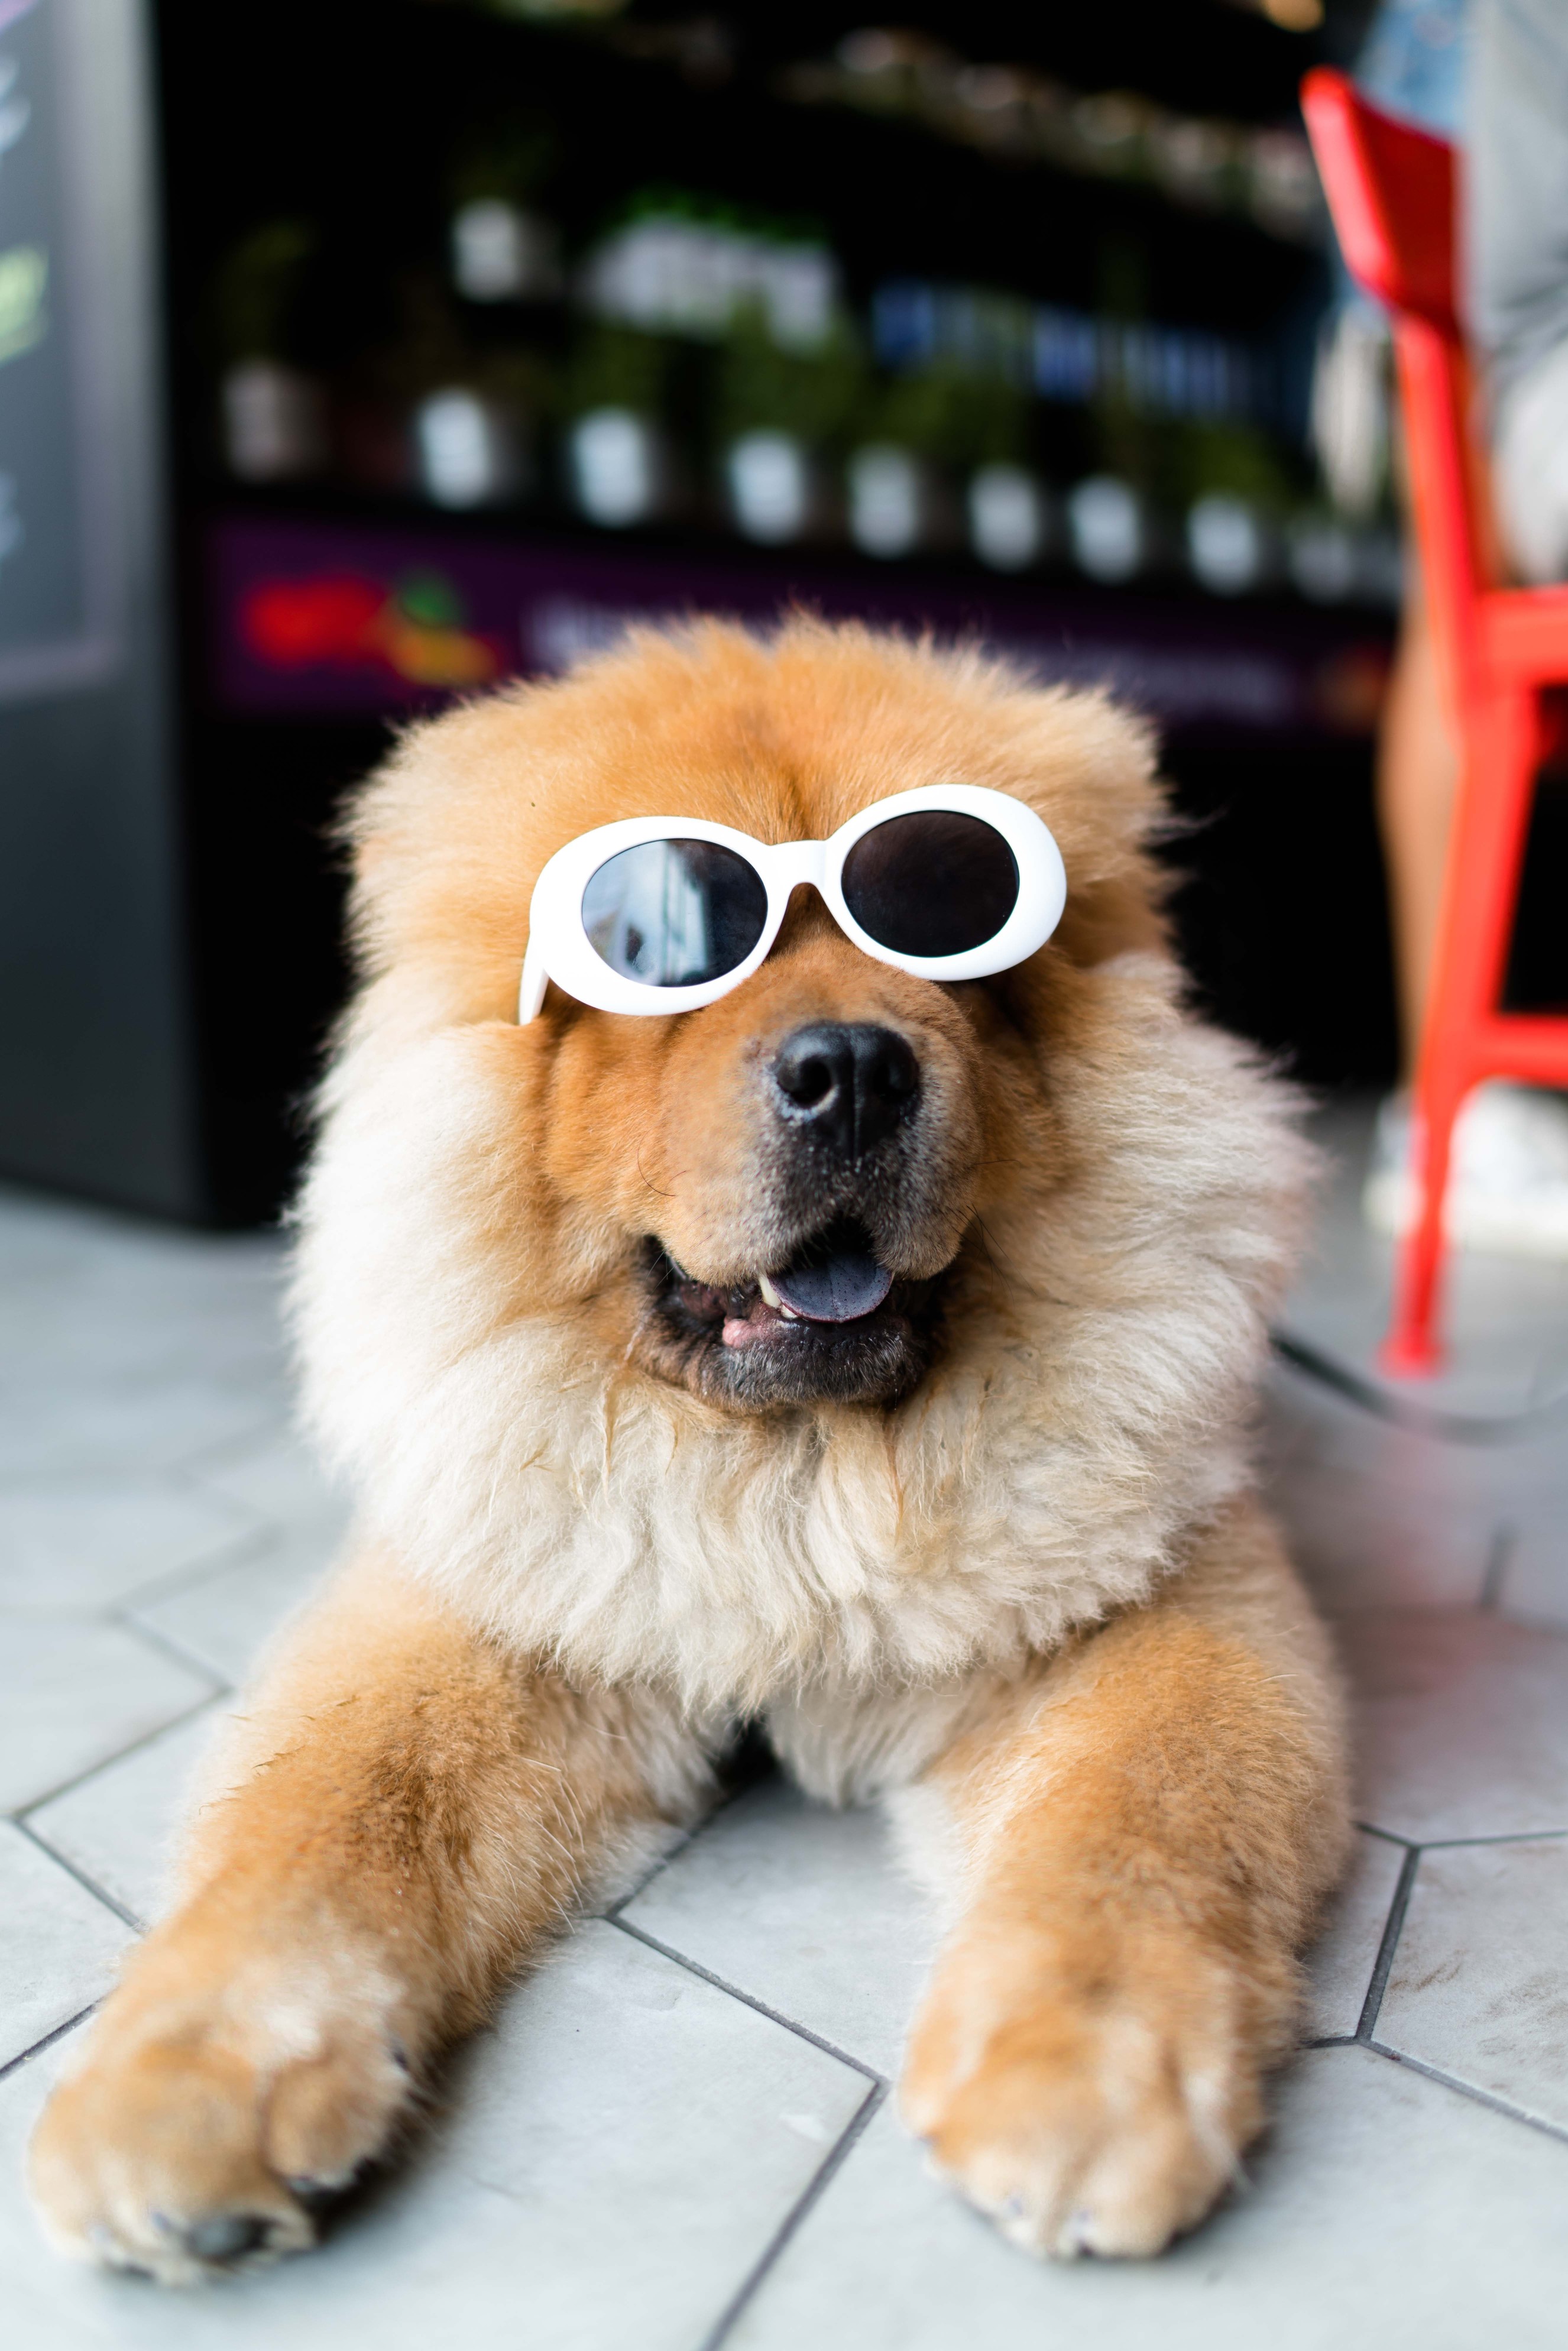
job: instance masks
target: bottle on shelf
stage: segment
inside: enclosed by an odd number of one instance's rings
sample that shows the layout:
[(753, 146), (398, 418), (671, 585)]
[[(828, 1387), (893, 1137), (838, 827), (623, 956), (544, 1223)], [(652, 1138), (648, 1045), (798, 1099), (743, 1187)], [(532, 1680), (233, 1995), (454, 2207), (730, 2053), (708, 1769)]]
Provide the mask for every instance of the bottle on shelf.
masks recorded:
[(652, 333), (714, 343), (725, 339), (748, 311), (759, 314), (768, 335), (779, 350), (809, 355), (822, 349), (834, 333), (841, 306), (837, 264), (825, 242), (788, 224), (746, 218), (731, 206), (686, 191), (662, 188), (644, 191), (632, 199), (629, 216), (604, 235), (590, 253), (581, 275), (578, 298), (591, 314)]
[(456, 292), (468, 301), (489, 305), (555, 298), (562, 289), (559, 236), (553, 223), (504, 197), (492, 195), (471, 197), (452, 214), (449, 234), (452, 280)]
[(452, 383), (427, 392), (413, 408), (413, 426), (415, 474), (419, 487), (433, 503), (450, 509), (465, 509), (507, 503), (522, 489), (526, 477), (521, 434), (515, 412), (465, 383)]
[[(963, 525), (971, 549), (985, 564), (1005, 570), (1025, 569), (1045, 555), (1050, 542), (1050, 504), (1043, 486), (1029, 464), (1034, 364), (1034, 308), (1019, 297), (986, 289), (895, 278), (878, 287), (873, 300), (873, 339), (878, 359), (904, 389), (893, 406), (902, 412), (886, 445), (897, 447), (914, 433), (925, 464), (962, 484)], [(891, 488), (894, 472), (883, 465), (880, 474)]]
[(1360, 570), (1355, 532), (1335, 514), (1307, 508), (1292, 518), (1287, 533), (1285, 558), (1290, 578), (1300, 593), (1312, 602), (1330, 604), (1341, 602), (1356, 595)]
[(261, 225), (239, 241), (220, 264), (214, 290), (214, 328), (221, 356), (219, 432), (225, 465), (238, 480), (259, 485), (306, 479), (322, 470), (328, 458), (327, 405), (320, 380), (297, 362), (294, 351), (294, 312), (303, 274), (317, 246), (316, 233), (308, 221), (279, 218)]
[(1185, 528), (1187, 558), (1195, 577), (1213, 593), (1233, 597), (1268, 585), (1276, 569), (1275, 536), (1265, 510), (1256, 502), (1228, 490), (1209, 491), (1194, 501), (1187, 510)]
[(396, 274), (388, 302), (391, 329), (355, 357), (337, 385), (340, 464), (346, 477), (372, 493), (413, 496), (450, 511), (507, 507), (524, 497), (533, 486), (538, 426), (549, 402), (549, 373), (539, 357), (526, 350), (480, 348), (466, 332), (441, 275), (432, 267), (415, 266)]
[(713, 395), (713, 431), (728, 519), (740, 534), (760, 544), (786, 544), (827, 531), (832, 524), (831, 466), (864, 388), (864, 356), (846, 319), (830, 315), (827, 329), (813, 345), (800, 337), (780, 343), (777, 316), (757, 302), (743, 308), (717, 356)]
[(586, 324), (577, 340), (568, 369), (563, 449), (567, 492), (580, 514), (602, 528), (624, 528), (654, 521), (673, 508), (680, 483), (664, 419), (671, 356), (665, 339), (632, 327), (599, 321)]
[(1116, 475), (1102, 472), (1077, 482), (1066, 499), (1066, 514), (1071, 551), (1081, 570), (1102, 583), (1120, 585), (1134, 579), (1150, 566), (1155, 539), (1147, 499), (1134, 484)]
[(464, 301), (485, 307), (554, 302), (563, 294), (565, 284), (558, 225), (539, 207), (538, 197), (558, 151), (558, 135), (550, 122), (535, 113), (509, 110), (472, 123), (452, 155), (448, 179), (447, 259), (452, 288)]
[[(660, 381), (590, 398), (579, 392), (567, 441), (569, 475), (579, 509), (604, 524), (646, 520), (676, 508), (683, 486), (695, 501), (716, 490), (730, 526), (762, 544), (784, 544), (821, 528), (826, 515), (823, 455), (856, 389), (856, 359), (842, 313), (836, 261), (822, 239), (791, 224), (756, 217), (693, 192), (660, 187), (641, 192), (588, 254), (576, 287), (579, 305), (594, 320), (578, 371), (657, 373)], [(656, 370), (637, 360), (637, 352), (663, 354)]]
[[(778, 80), (781, 93), (797, 104), (848, 107), (920, 122), (938, 137), (1008, 157), (1014, 165), (1043, 164), (1081, 176), (1140, 183), (1186, 208), (1241, 215), (1271, 235), (1299, 244), (1315, 241), (1323, 206), (1306, 140), (1298, 128), (1249, 129), (1239, 123), (1175, 112), (1129, 89), (1077, 91), (1024, 63), (970, 63), (924, 32), (870, 26), (846, 35), (830, 58), (807, 59), (783, 69)], [(1321, 18), (1321, 0), (1269, 0), (1267, 14), (1293, 9), (1298, 30)]]
[(1184, 549), (1192, 575), (1212, 593), (1229, 597), (1270, 589), (1286, 576), (1287, 518), (1299, 498), (1298, 486), (1280, 446), (1256, 424), (1236, 417), (1188, 419), (1168, 428), (1164, 465), (1173, 504), (1185, 510)]
[(1030, 465), (1033, 317), (1027, 302), (984, 289), (944, 287), (902, 279), (879, 287), (872, 307), (873, 349), (891, 380), (873, 404), (868, 434), (850, 465), (851, 535), (868, 551), (891, 556), (967, 538), (972, 552), (994, 568), (1017, 571), (1041, 559), (1049, 543), (1049, 505), (1043, 486)]
[(1049, 500), (1042, 484), (1035, 475), (1018, 464), (998, 461), (983, 465), (970, 476), (966, 495), (969, 542), (975, 554), (990, 568), (1007, 571), (1022, 571), (1039, 563), (1050, 549), (1052, 538)]
[(909, 556), (934, 542), (939, 534), (942, 517), (938, 486), (928, 465), (915, 450), (896, 441), (873, 440), (863, 443), (852, 452), (846, 464), (847, 526), (852, 541), (862, 552), (883, 559)]
[(485, 126), (461, 146), (449, 172), (444, 254), (434, 242), (402, 261), (346, 249), (335, 255), (340, 307), (359, 315), (334, 385), (334, 435), (340, 471), (355, 486), (380, 495), (413, 496), (448, 511), (508, 507), (534, 487), (540, 424), (549, 404), (549, 360), (507, 307), (559, 289), (552, 228), (523, 201), (549, 154), (549, 138), (535, 127), (505, 122)]

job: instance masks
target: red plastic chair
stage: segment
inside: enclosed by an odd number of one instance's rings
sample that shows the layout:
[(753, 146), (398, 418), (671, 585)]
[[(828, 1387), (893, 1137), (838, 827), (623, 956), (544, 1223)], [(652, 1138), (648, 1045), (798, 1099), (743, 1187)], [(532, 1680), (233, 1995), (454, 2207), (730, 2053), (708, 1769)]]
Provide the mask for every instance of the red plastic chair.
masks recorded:
[(1498, 585), (1483, 457), (1472, 429), (1472, 377), (1455, 306), (1454, 225), (1458, 162), (1451, 147), (1370, 107), (1342, 74), (1318, 68), (1302, 82), (1302, 110), (1343, 252), (1352, 274), (1392, 312), (1417, 538), (1440, 673), (1455, 724), (1461, 758), (1437, 943), (1415, 1084), (1413, 1170), (1420, 1189), (1421, 1214), (1397, 1250), (1393, 1318), (1382, 1355), (1386, 1369), (1406, 1375), (1437, 1369), (1443, 1357), (1435, 1332), (1445, 1250), (1443, 1208), (1454, 1121), (1469, 1090), (1490, 1076), (1543, 1084), (1568, 1084), (1568, 1017), (1505, 1013), (1500, 1005), (1535, 778), (1549, 741), (1543, 688), (1568, 683), (1568, 588), (1517, 590)]

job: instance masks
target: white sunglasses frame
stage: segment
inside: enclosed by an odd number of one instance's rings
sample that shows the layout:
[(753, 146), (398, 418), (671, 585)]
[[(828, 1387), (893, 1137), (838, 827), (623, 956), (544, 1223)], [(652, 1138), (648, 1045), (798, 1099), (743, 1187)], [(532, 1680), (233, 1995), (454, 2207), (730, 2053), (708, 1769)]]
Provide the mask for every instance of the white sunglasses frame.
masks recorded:
[[(768, 844), (721, 823), (682, 817), (634, 818), (596, 828), (573, 839), (546, 862), (534, 886), (518, 1004), (519, 1026), (538, 1016), (550, 980), (576, 1000), (602, 1011), (641, 1017), (667, 1017), (711, 1004), (744, 983), (762, 965), (778, 936), (794, 888), (813, 885), (851, 942), (876, 961), (940, 982), (985, 978), (1024, 961), (1048, 941), (1064, 912), (1068, 883), (1058, 843), (1042, 820), (1021, 800), (988, 788), (953, 783), (893, 794), (855, 813), (826, 841)], [(664, 987), (626, 977), (603, 961), (587, 936), (581, 918), (582, 896), (592, 875), (612, 857), (651, 841), (695, 839), (728, 848), (749, 862), (765, 885), (768, 909), (759, 939), (744, 961), (716, 978), (689, 985)], [(933, 810), (974, 816), (1002, 835), (1012, 852), (1019, 873), (1019, 899), (1003, 927), (977, 947), (946, 956), (919, 956), (887, 948), (861, 928), (844, 903), (841, 884), (843, 862), (859, 839), (893, 817)]]

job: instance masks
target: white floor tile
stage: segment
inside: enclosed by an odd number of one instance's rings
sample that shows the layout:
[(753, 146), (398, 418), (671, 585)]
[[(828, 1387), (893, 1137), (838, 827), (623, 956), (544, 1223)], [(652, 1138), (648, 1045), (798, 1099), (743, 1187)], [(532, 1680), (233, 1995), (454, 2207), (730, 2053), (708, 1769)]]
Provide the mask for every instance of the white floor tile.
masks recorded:
[(126, 1924), (13, 1823), (0, 1821), (0, 2067), (6, 2064), (101, 1997), (112, 1980), (120, 1953), (131, 1938)]
[(261, 1527), (255, 1514), (220, 1497), (190, 1490), (168, 1479), (76, 1473), (0, 1482), (0, 1614), (103, 1611), (147, 1587), (256, 1545)]
[(1568, 1494), (1566, 1490), (1555, 1506), (1525, 1508), (1515, 1512), (1512, 1537), (1504, 1554), (1499, 1605), (1510, 1617), (1568, 1632)]
[(0, 1398), (0, 1477), (175, 1468), (193, 1456), (268, 1428), (275, 1423), (279, 1405), (270, 1392), (253, 1384), (183, 1373), (165, 1377), (137, 1366), (112, 1378), (69, 1371), (36, 1378)]
[(1568, 1829), (1568, 1637), (1529, 1630), (1476, 1612), (1411, 1610), (1346, 1616), (1336, 1628), (1357, 1692), (1356, 1714), (1361, 1817), (1391, 1834), (1419, 1841)]
[(1157, 2263), (1039, 2265), (1009, 2248), (932, 2179), (890, 2116), (879, 2116), (790, 2241), (734, 2333), (728, 2351), (956, 2351), (954, 2346), (1041, 2346), (1062, 2351), (1323, 2351), (1333, 2346), (1429, 2351), (1559, 2351), (1568, 2283), (1568, 2148), (1357, 2046), (1303, 2054), (1280, 2090), (1276, 2129), (1249, 2164), (1250, 2187), (1214, 2220)]
[(43, 1228), (7, 1194), (0, 1196), (0, 1357), (8, 1367), (24, 1363), (33, 1378), (78, 1377), (89, 1385), (129, 1374), (178, 1380), (183, 1371), (234, 1379), (274, 1377), (285, 1356), (280, 1313), (283, 1250), (277, 1236), (208, 1236), (183, 1233), (126, 1218), (94, 1222), (95, 1210), (61, 1203), (57, 1222)]
[(186, 1475), (202, 1491), (218, 1495), (282, 1526), (345, 1520), (349, 1505), (332, 1488), (303, 1437), (286, 1424), (219, 1447), (187, 1464)]
[(1361, 1831), (1356, 1836), (1343, 1884), (1325, 1918), (1322, 1932), (1307, 1957), (1308, 1995), (1302, 2034), (1310, 2039), (1354, 2034), (1370, 1987), (1407, 1848)]
[(738, 1798), (659, 1872), (622, 1914), (628, 1921), (885, 2074), (897, 2074), (906, 2031), (936, 1945), (929, 1906), (894, 1865), (886, 1826), (876, 1810), (837, 1813), (810, 1803), (781, 1780), (768, 1780)]
[(37, 1801), (192, 1710), (214, 1693), (213, 1679), (193, 1667), (184, 1667), (120, 1625), (76, 1620), (20, 1617), (5, 1621), (0, 1639), (0, 1811), (14, 1812)]
[[(75, 2351), (75, 2346), (157, 2346), (157, 2350), (340, 2351), (345, 2339), (373, 2341), (381, 2351), (428, 2351), (431, 2345), (538, 2345), (541, 2351), (693, 2351), (743, 2283), (868, 2093), (863, 2077), (608, 1925), (591, 1922), (508, 2001), (496, 2028), (472, 2043), (451, 2082), (441, 2122), (392, 2181), (343, 2222), (325, 2249), (268, 2274), (197, 2294), (166, 2294), (132, 2281), (100, 2280), (62, 2265), (39, 2244), (16, 2189), (17, 2157), (0, 2160), (0, 2273), (5, 2277), (6, 2351)], [(18, 2147), (51, 2071), (47, 2055), (0, 2086), (0, 2136)]]
[(268, 1637), (317, 1590), (340, 1548), (343, 1530), (336, 1520), (289, 1530), (204, 1574), (185, 1581), (176, 1590), (131, 1611), (132, 1623), (143, 1625), (227, 1684), (244, 1683)]
[(1333, 1175), (1321, 1203), (1317, 1239), (1282, 1319), (1291, 1332), (1345, 1360), (1355, 1371), (1403, 1398), (1488, 1416), (1521, 1412), (1568, 1385), (1568, 1267), (1458, 1251), (1451, 1255), (1444, 1325), (1449, 1352), (1443, 1373), (1416, 1387), (1385, 1381), (1377, 1356), (1389, 1320), (1393, 1247), (1364, 1229), (1358, 1207), (1375, 1105), (1365, 1101), (1337, 1106), (1318, 1123), (1319, 1135), (1333, 1155)]
[(1447, 1506), (1440, 1489), (1401, 1490), (1304, 1462), (1276, 1472), (1267, 1483), (1267, 1498), (1283, 1530), (1290, 1555), (1319, 1607), (1334, 1614), (1367, 1607), (1474, 1605), (1482, 1593), (1495, 1535), (1496, 1512), (1490, 1506)]
[(1495, 1499), (1499, 1483), (1509, 1483), (1504, 1463), (1517, 1449), (1511, 1446), (1451, 1444), (1420, 1427), (1408, 1427), (1381, 1416), (1303, 1372), (1290, 1361), (1275, 1356), (1264, 1386), (1265, 1458), (1281, 1454), (1337, 1476), (1346, 1474), (1392, 1491), (1424, 1491), (1436, 1487), (1448, 1500), (1468, 1507)]
[(226, 1708), (220, 1702), (152, 1739), (27, 1814), (27, 1826), (33, 1834), (145, 1926), (163, 1908), (172, 1839), (181, 1821), (190, 1782)]
[(1500, 1529), (1517, 1519), (1525, 1479), (1539, 1479), (1546, 1449), (1538, 1445), (1459, 1445), (1394, 1425), (1283, 1364), (1276, 1363), (1266, 1388), (1262, 1426), (1265, 1492), (1286, 1533), (1291, 1555), (1320, 1604), (1333, 1614), (1364, 1607), (1477, 1604), (1485, 1588)]
[(1377, 2039), (1568, 2130), (1568, 1839), (1428, 1850), (1421, 1859), (1376, 2027)]

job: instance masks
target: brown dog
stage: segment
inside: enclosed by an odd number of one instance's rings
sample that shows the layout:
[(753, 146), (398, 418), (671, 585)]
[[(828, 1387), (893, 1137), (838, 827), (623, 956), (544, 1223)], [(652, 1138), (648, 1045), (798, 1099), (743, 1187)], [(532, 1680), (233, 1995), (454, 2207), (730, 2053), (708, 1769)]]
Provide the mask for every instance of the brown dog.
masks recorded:
[[(1152, 2254), (1208, 2210), (1261, 2120), (1260, 2075), (1291, 2044), (1300, 1949), (1346, 1844), (1341, 1719), (1324, 1642), (1249, 1487), (1249, 1400), (1297, 1223), (1304, 1159), (1277, 1092), (1240, 1050), (1182, 1011), (1144, 847), (1159, 809), (1147, 734), (1100, 697), (1033, 690), (987, 664), (800, 622), (768, 647), (720, 626), (641, 639), (562, 684), (514, 689), (415, 730), (358, 804), (356, 930), (366, 975), (327, 1092), (325, 1134), (305, 1198), (297, 1301), (313, 1424), (360, 1495), (361, 1527), (336, 1582), (275, 1654), (188, 1837), (182, 1904), (140, 1949), (37, 2131), (32, 2179), (47, 2227), (67, 2252), (181, 2281), (308, 2244), (309, 2202), (390, 2146), (425, 2073), (577, 1900), (702, 1810), (725, 1742), (750, 1719), (804, 1786), (835, 1802), (887, 1795), (910, 1857), (945, 1900), (952, 1928), (912, 2038), (903, 2111), (958, 2188), (1032, 2250)], [(516, 1021), (531, 885), (547, 856), (589, 828), (628, 814), (718, 819), (767, 841), (821, 839), (873, 799), (956, 778), (1022, 798), (1051, 826), (1069, 872), (1068, 912), (1049, 946), (997, 979), (944, 986), (871, 959), (802, 888), (765, 964), (721, 1001), (665, 1019), (595, 1012), (551, 988), (541, 1019)], [(889, 1035), (899, 1099), (856, 1123), (787, 1117), (779, 1060), (804, 1026)], [(829, 1221), (850, 1219), (894, 1285), (873, 1313), (822, 1325), (779, 1312), (760, 1284)]]

